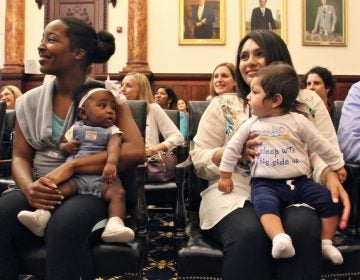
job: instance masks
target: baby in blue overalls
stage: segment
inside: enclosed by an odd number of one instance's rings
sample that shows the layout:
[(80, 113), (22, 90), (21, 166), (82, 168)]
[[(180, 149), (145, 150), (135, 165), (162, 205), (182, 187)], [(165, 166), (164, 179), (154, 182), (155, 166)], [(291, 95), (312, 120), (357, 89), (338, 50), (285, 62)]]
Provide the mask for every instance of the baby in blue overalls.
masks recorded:
[[(89, 194), (101, 197), (109, 203), (108, 211), (109, 215), (109, 219), (101, 237), (106, 242), (126, 242), (131, 241), (134, 237), (134, 233), (132, 229), (125, 226), (124, 221), (126, 212), (125, 197), (125, 191), (120, 180), (117, 175), (117, 166), (123, 133), (114, 123), (116, 118), (115, 101), (115, 95), (109, 90), (105, 89), (104, 84), (100, 82), (92, 80), (87, 82), (77, 90), (76, 94), (78, 102), (77, 111), (78, 122), (77, 120), (66, 133), (64, 139), (59, 146), (60, 151), (70, 159), (100, 152), (106, 150), (108, 155), (106, 164), (103, 170), (102, 176), (95, 174), (76, 174), (69, 180), (59, 186), (60, 193), (65, 197), (69, 197), (77, 193), (82, 194)], [(47, 224), (51, 216), (51, 212), (43, 209), (38, 209), (35, 211), (21, 211), (18, 215), (19, 220), (23, 224), (37, 236), (43, 236)]]

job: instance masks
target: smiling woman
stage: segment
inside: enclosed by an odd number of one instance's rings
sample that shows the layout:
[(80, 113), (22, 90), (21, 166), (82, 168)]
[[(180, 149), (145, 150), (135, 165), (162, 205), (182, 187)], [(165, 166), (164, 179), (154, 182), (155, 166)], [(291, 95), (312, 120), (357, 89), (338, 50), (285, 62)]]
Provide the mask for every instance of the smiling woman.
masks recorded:
[(212, 98), (218, 95), (220, 95), (226, 93), (232, 93), (236, 92), (235, 69), (235, 68), (234, 64), (228, 62), (224, 62), (216, 66), (212, 74), (209, 88), (210, 92), (210, 95)]
[(9, 109), (15, 109), (15, 105), (16, 99), (20, 97), (22, 94), (22, 93), (18, 87), (11, 85), (6, 85), (0, 88), (0, 101), (4, 101), (6, 104), (6, 108)]
[[(72, 159), (65, 162), (65, 157), (59, 152), (58, 145), (61, 140), (74, 121), (73, 107), (74, 97), (73, 91), (86, 81), (89, 67), (92, 63), (105, 63), (115, 51), (115, 41), (110, 39), (111, 33), (97, 33), (92, 26), (77, 18), (66, 17), (53, 20), (46, 26), (38, 49), (40, 57), (40, 70), (45, 74), (51, 74), (56, 76), (45, 84), (29, 91), (17, 101), (16, 110), (17, 124), (15, 128), (13, 151), (12, 172), (19, 191), (11, 191), (0, 198), (0, 228), (5, 229), (0, 231), (0, 279), (18, 279), (18, 249), (22, 241), (33, 243), (40, 240), (17, 220), (17, 215), (22, 209), (31, 211), (35, 208), (51, 210), (56, 208), (44, 233), (44, 240), (56, 240), (56, 242), (45, 242), (47, 258), (45, 270), (47, 275), (51, 275), (53, 279), (93, 278), (93, 260), (89, 248), (92, 229), (94, 225), (107, 217), (107, 207), (100, 198), (92, 195), (76, 195), (64, 200), (64, 196), (57, 190), (57, 186), (71, 178), (75, 174), (100, 174), (104, 168), (107, 155), (103, 152)], [(122, 171), (144, 162), (144, 143), (127, 104), (116, 103), (116, 125), (125, 133), (119, 154), (118, 171)], [(104, 34), (110, 35), (104, 38)]]

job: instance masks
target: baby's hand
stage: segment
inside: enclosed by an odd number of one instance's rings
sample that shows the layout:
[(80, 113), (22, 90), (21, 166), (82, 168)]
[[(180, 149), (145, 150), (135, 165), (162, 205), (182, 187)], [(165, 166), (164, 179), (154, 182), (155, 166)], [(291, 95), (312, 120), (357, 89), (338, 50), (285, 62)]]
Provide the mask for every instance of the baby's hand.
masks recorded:
[(342, 183), (346, 180), (347, 176), (347, 173), (345, 168), (343, 167), (337, 170), (336, 171), (337, 174), (340, 182)]
[(102, 175), (102, 177), (106, 184), (112, 184), (115, 180), (117, 174), (117, 170), (116, 165), (108, 163), (107, 163), (104, 168)]
[(74, 154), (78, 152), (81, 142), (76, 140), (71, 140), (63, 144), (65, 147), (66, 151), (70, 154)]
[(234, 188), (232, 178), (231, 180), (231, 176), (230, 178), (220, 178), (218, 182), (218, 189), (223, 192), (227, 194), (231, 192), (233, 189)]

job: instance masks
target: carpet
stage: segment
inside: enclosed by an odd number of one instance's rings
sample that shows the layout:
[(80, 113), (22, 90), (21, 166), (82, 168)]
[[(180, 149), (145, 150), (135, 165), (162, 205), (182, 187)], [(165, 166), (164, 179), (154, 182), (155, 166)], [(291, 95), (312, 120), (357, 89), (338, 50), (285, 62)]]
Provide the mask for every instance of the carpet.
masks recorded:
[[(149, 243), (147, 263), (145, 265), (143, 271), (143, 280), (177, 280), (175, 258), (175, 242), (173, 237), (174, 225), (172, 214), (166, 213), (151, 213), (150, 211), (148, 225)], [(122, 276), (113, 276), (111, 277), (97, 278), (94, 280), (113, 280), (124, 279)]]

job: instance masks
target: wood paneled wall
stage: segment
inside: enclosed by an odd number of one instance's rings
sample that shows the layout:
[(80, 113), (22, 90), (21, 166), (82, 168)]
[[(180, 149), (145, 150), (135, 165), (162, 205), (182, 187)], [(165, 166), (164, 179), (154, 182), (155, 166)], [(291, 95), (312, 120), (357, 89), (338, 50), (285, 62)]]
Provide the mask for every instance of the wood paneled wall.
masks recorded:
[[(211, 74), (152, 74), (149, 78), (152, 87), (154, 91), (161, 86), (168, 86), (173, 88), (178, 97), (187, 101), (192, 100), (204, 100), (209, 93), (209, 85)], [(12, 74), (3, 73), (0, 82), (0, 86), (7, 84), (12, 84), (17, 86), (24, 92), (42, 84), (44, 75)], [(343, 75), (335, 75), (336, 83), (336, 92), (334, 96), (334, 100), (344, 100), (351, 85), (359, 81), (360, 81), (360, 75), (347, 76)], [(110, 74), (111, 79), (121, 81), (124, 75), (125, 74)], [(105, 80), (107, 75), (99, 75), (95, 77), (100, 80)]]

